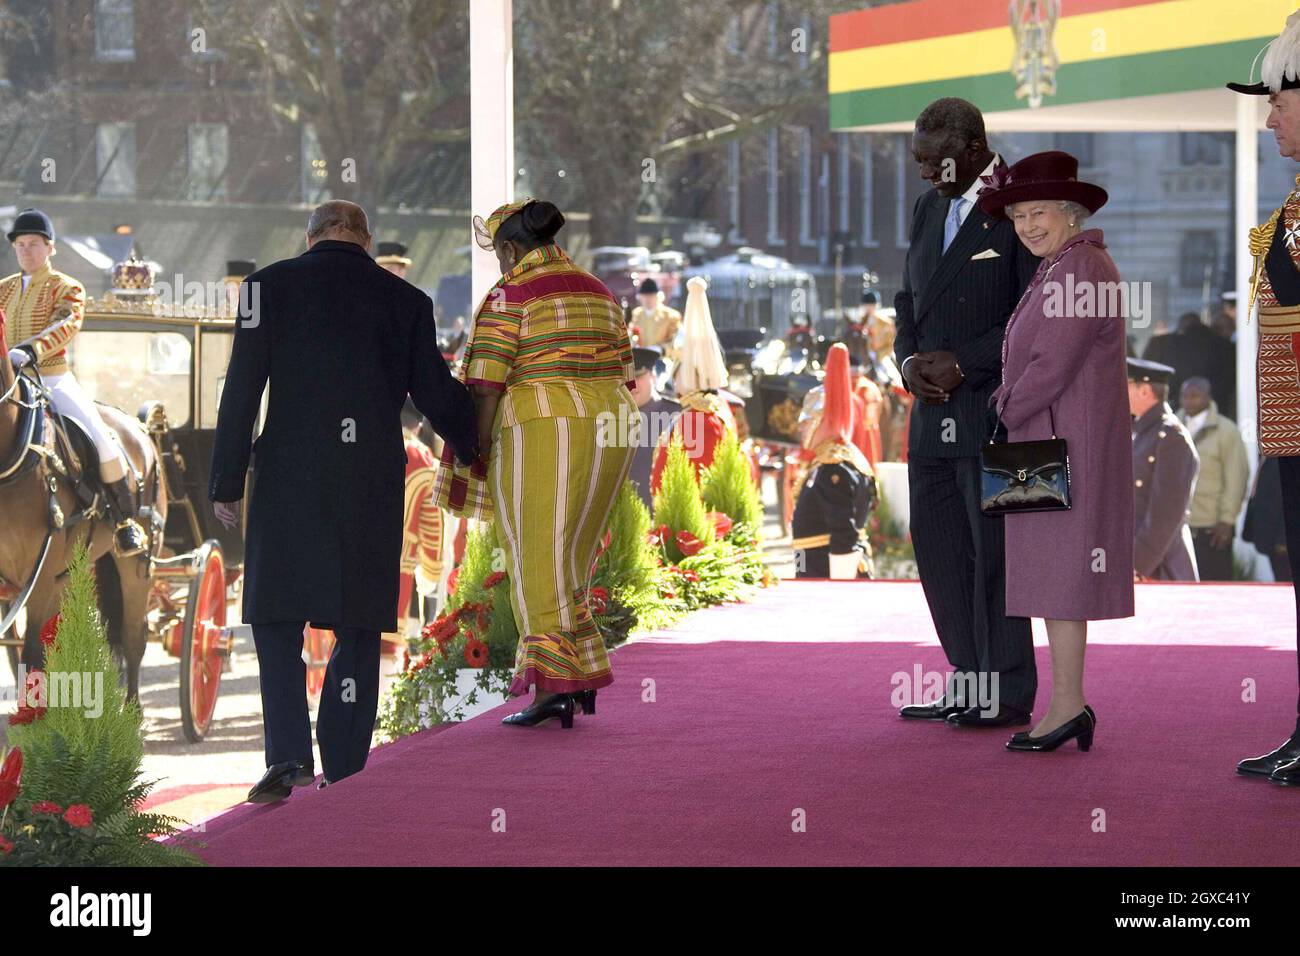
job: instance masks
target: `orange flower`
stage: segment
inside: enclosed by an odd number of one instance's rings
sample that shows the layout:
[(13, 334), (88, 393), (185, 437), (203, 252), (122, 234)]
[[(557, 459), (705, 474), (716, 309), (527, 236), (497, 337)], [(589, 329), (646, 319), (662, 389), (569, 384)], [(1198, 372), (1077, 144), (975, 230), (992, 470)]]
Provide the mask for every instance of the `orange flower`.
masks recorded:
[(464, 652), (465, 661), (471, 668), (480, 668), (486, 665), (488, 658), (488, 646), (482, 641), (475, 637), (471, 636), (466, 641)]

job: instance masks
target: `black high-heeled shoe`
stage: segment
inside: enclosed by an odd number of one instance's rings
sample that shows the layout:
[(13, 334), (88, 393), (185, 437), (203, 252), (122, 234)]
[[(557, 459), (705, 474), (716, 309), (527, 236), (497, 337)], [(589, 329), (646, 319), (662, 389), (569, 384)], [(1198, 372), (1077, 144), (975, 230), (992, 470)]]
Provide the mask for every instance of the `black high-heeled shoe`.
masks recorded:
[(1077, 740), (1079, 751), (1087, 752), (1092, 745), (1096, 723), (1096, 715), (1090, 706), (1085, 705), (1084, 711), (1045, 736), (1035, 737), (1027, 733), (1019, 733), (1013, 736), (1006, 746), (1008, 750), (1025, 752), (1044, 752), (1054, 750), (1073, 739)]
[(574, 714), (574, 701), (568, 694), (554, 694), (540, 704), (534, 704), (519, 712), (508, 716), (502, 720), (503, 725), (530, 727), (534, 727), (552, 719), (559, 718), (563, 729), (572, 729)]
[(588, 690), (580, 691), (570, 695), (576, 707), (580, 705), (583, 715), (594, 715), (596, 712), (596, 698), (597, 692), (594, 688)]

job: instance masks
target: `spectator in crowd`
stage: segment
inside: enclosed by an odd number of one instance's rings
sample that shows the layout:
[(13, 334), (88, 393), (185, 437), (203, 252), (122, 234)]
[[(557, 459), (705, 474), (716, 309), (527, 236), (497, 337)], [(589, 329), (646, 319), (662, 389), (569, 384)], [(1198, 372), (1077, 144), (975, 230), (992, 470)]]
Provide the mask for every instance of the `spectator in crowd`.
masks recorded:
[(1176, 370), (1169, 383), (1169, 395), (1180, 396), (1182, 383), (1188, 378), (1198, 376), (1208, 379), (1223, 414), (1235, 419), (1236, 374), (1235, 363), (1235, 347), (1203, 322), (1196, 312), (1187, 312), (1180, 318), (1177, 331), (1170, 334), (1154, 336), (1148, 343), (1142, 358), (1171, 366)]
[(1185, 379), (1182, 386), (1179, 418), (1191, 436), (1200, 460), (1193, 496), (1189, 521), (1200, 579), (1204, 581), (1227, 581), (1233, 579), (1232, 545), (1235, 534), (1235, 525), (1243, 507), (1249, 476), (1249, 465), (1246, 449), (1238, 428), (1231, 419), (1219, 413), (1210, 382), (1202, 376)]

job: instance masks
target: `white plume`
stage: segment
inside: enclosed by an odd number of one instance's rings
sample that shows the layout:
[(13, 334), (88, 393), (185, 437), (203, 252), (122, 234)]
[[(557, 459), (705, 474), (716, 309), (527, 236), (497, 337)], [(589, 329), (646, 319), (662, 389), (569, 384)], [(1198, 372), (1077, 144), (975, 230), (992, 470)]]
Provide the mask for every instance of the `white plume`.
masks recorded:
[(684, 313), (684, 332), (680, 363), (675, 378), (678, 394), (685, 395), (696, 390), (724, 388), (727, 383), (728, 377), (724, 356), (713, 325), (706, 293), (707, 281), (699, 276), (694, 276), (686, 282), (688, 290)]
[(1279, 92), (1285, 79), (1300, 80), (1300, 10), (1288, 16), (1285, 28), (1279, 36), (1270, 42), (1265, 52), (1261, 68), (1261, 79), (1273, 93)]

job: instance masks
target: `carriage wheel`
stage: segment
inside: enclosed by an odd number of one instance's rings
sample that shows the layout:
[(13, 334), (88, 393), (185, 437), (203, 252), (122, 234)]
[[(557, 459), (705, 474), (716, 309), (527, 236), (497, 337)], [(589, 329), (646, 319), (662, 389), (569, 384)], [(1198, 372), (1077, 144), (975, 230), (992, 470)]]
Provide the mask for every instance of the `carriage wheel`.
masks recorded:
[(304, 630), (304, 660), (306, 667), (306, 688), (310, 707), (314, 709), (318, 706), (323, 686), (326, 668), (333, 649), (335, 638), (332, 631), (317, 628), (307, 625)]
[(191, 580), (186, 602), (180, 652), (180, 702), (183, 732), (190, 742), (201, 742), (209, 727), (217, 698), (222, 668), (227, 606), (224, 563), (218, 543), (210, 539), (200, 548), (199, 573)]

